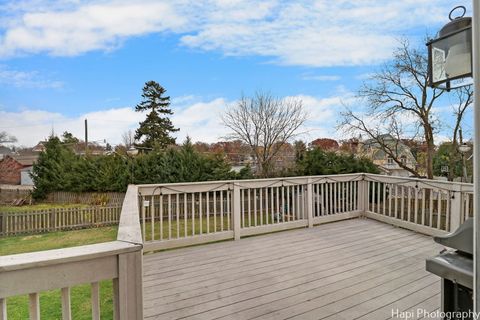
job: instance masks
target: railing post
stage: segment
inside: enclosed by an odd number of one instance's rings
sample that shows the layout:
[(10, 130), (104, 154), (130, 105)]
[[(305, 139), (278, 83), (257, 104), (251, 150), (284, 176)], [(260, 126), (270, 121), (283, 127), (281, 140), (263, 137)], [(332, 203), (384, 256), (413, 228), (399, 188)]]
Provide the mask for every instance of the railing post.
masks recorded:
[(135, 252), (122, 254), (118, 255), (118, 285), (116, 285), (115, 300), (115, 315), (116, 319), (125, 320), (139, 320), (143, 319), (143, 274), (142, 261), (143, 249)]
[(240, 191), (240, 187), (234, 181), (233, 186), (233, 222), (234, 240), (239, 240), (241, 236), (240, 234), (241, 230), (241, 206)]
[(308, 178), (307, 185), (307, 195), (306, 200), (307, 210), (307, 214), (308, 226), (309, 228), (313, 227), (313, 202), (314, 204), (313, 197), (313, 189), (312, 178)]
[(367, 195), (368, 181), (366, 181), (366, 175), (362, 173), (362, 180), (359, 181), (358, 186), (358, 209), (361, 213), (363, 215), (366, 213), (367, 209), (367, 202), (368, 204)]
[(450, 210), (450, 229), (445, 231), (454, 232), (460, 225), (462, 222), (463, 205), (463, 201), (462, 186), (460, 185), (455, 184), (453, 186)]

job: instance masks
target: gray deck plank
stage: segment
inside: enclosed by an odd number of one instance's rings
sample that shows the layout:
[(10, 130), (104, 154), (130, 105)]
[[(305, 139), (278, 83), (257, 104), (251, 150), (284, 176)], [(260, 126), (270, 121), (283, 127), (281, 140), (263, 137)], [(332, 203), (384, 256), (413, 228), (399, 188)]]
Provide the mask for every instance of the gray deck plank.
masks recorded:
[(166, 251), (144, 256), (144, 306), (146, 319), (288, 319), (390, 319), (392, 307), (404, 310), (423, 308), (431, 312), (439, 307), (439, 279), (425, 271), (425, 258), (437, 253), (441, 249), (431, 238), (375, 221), (364, 219), (353, 219), (324, 225), (308, 229), (295, 230), (202, 246)]

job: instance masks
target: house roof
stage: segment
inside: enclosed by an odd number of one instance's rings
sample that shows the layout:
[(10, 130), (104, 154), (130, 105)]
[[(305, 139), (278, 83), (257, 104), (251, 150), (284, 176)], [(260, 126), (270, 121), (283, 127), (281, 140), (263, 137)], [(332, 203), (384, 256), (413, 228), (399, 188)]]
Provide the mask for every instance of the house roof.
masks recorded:
[(35, 163), (38, 158), (38, 156), (19, 156), (15, 158), (17, 162), (18, 162), (24, 166), (31, 166)]
[(38, 155), (12, 155), (11, 157), (23, 166), (31, 166), (35, 163), (38, 158)]

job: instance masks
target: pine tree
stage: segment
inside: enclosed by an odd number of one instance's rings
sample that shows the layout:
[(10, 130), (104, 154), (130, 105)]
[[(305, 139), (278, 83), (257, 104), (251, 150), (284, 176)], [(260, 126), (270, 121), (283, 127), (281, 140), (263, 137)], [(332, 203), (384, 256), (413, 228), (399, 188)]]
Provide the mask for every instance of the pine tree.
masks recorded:
[(169, 109), (170, 101), (170, 96), (164, 96), (166, 91), (161, 85), (154, 81), (149, 81), (145, 83), (142, 96), (143, 100), (135, 108), (136, 112), (150, 111), (145, 120), (146, 121), (140, 122), (140, 126), (135, 133), (135, 140), (141, 141), (143, 142), (136, 145), (146, 148), (152, 148), (155, 146), (162, 148), (175, 143), (175, 138), (171, 137), (170, 133), (176, 132), (180, 129), (174, 127), (168, 116), (174, 113)]

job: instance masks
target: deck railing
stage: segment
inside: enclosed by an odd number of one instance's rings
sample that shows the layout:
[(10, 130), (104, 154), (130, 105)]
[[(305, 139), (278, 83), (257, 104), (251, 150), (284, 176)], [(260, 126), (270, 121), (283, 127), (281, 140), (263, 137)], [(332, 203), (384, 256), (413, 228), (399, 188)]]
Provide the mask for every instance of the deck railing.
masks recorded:
[(0, 320), (7, 320), (7, 299), (18, 294), (29, 294), (30, 319), (40, 319), (39, 293), (55, 289), (61, 292), (62, 319), (71, 319), (70, 287), (87, 283), (91, 283), (92, 319), (100, 319), (99, 281), (113, 281), (114, 319), (143, 319), (142, 280), (142, 250), (151, 251), (229, 239), (237, 240), (242, 237), (302, 227), (311, 227), (318, 224), (363, 216), (431, 235), (442, 234), (455, 230), (473, 211), (473, 186), (467, 184), (366, 174), (347, 174), (341, 175), (191, 183), (164, 184), (129, 186), (121, 212), (117, 241), (101, 244), (0, 257)]
[(455, 230), (467, 217), (473, 215), (473, 186), (469, 184), (432, 180), (395, 177), (370, 174), (347, 174), (339, 175), (210, 182), (138, 185), (141, 213), (142, 237), (146, 251), (167, 249), (176, 247), (229, 239), (240, 239), (241, 237), (301, 227), (310, 227), (318, 224), (362, 216), (367, 217), (430, 235), (438, 235)]
[(430, 235), (439, 235), (456, 230), (468, 217), (473, 217), (473, 184), (421, 179), (405, 178), (379, 175), (365, 174), (366, 183), (365, 216), (415, 231)]
[(8, 298), (19, 295), (29, 294), (29, 311), (30, 319), (40, 319), (41, 312), (40, 297), (41, 293), (50, 290), (58, 290), (60, 294), (62, 319), (72, 319), (71, 288), (83, 284), (90, 284), (92, 319), (100, 319), (100, 281), (113, 281), (113, 319), (143, 319), (142, 270), (142, 241), (139, 222), (138, 195), (137, 187), (132, 185), (128, 189), (122, 209), (117, 240), (104, 243), (61, 249), (5, 256), (0, 257), (0, 320), (7, 320), (7, 306)]
[(246, 180), (144, 185), (138, 185), (140, 198), (142, 234), (145, 251), (166, 249), (175, 247), (229, 239), (237, 239), (247, 236), (302, 227), (349, 218), (358, 217), (363, 211), (362, 197), (364, 178), (364, 174), (346, 174), (341, 175)]

